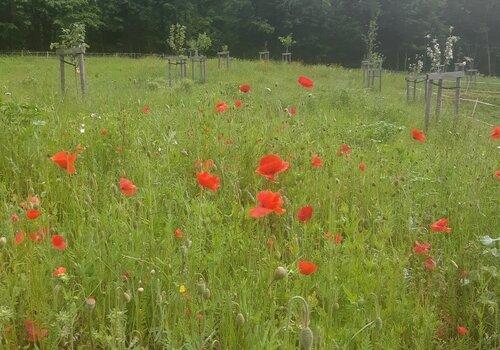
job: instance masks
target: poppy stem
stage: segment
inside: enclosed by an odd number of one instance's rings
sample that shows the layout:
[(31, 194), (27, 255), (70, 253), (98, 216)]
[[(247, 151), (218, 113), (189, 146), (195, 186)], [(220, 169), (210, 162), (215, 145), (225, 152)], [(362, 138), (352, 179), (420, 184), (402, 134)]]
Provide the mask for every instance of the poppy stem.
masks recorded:
[[(303, 316), (302, 323), (304, 328), (309, 326), (310, 318), (310, 313), (308, 304), (306, 300), (301, 296), (295, 296), (290, 299), (288, 304), (289, 306), (289, 317), (290, 315), (290, 307), (291, 303), (295, 300), (298, 300), (302, 302), (304, 306)], [(288, 320), (290, 321), (290, 316)]]

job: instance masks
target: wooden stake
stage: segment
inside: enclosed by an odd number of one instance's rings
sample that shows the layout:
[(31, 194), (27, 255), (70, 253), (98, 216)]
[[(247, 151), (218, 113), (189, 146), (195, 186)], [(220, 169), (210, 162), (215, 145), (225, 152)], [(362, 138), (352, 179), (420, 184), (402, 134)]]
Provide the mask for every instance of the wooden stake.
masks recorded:
[(430, 115), (431, 111), (432, 89), (432, 86), (433, 80), (429, 79), (427, 79), (426, 84), (426, 97), (425, 114), (424, 127), (424, 131), (427, 132), (428, 131)]
[(64, 96), (65, 90), (65, 64), (64, 60), (65, 56), (61, 55), (59, 56), (60, 64), (60, 81), (61, 91)]
[(84, 55), (85, 54), (81, 53), (79, 54), (78, 55), (78, 61), (80, 76), (80, 81), (82, 93), (82, 95), (85, 95), (87, 92), (87, 86), (85, 70)]
[(455, 102), (455, 118), (458, 119), (459, 115), (460, 97), (461, 91), (461, 77), (457, 77), (456, 80)]
[(438, 83), (437, 99), (436, 106), (436, 112), (435, 110), (436, 117), (436, 121), (440, 120), (439, 119), (440, 114), (442, 105), (442, 98), (443, 84), (443, 80), (439, 78)]
[(405, 78), (406, 82), (406, 97), (408, 103), (410, 100), (410, 82), (408, 78)]

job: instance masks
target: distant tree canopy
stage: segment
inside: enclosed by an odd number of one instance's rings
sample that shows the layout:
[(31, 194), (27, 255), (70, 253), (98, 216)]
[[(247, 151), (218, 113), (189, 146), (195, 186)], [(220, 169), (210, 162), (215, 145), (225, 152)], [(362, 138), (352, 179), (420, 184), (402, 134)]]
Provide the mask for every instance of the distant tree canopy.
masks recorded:
[(276, 55), (283, 50), (278, 38), (293, 33), (293, 38), (296, 42), (292, 49), (295, 58), (308, 62), (338, 63), (348, 66), (359, 66), (360, 61), (366, 54), (365, 36), (371, 19), (378, 15), (378, 49), (385, 58), (385, 67), (401, 70), (408, 66), (408, 60), (418, 53), (425, 54), (426, 34), (440, 37), (446, 36), (449, 26), (455, 26), (455, 32), (461, 39), (457, 44), (458, 58), (472, 57), (483, 73), (499, 73), (500, 55), (500, 1), (496, 0), (114, 0), (0, 0), (0, 50), (28, 49), (33, 50), (48, 50), (51, 42), (56, 41), (62, 29), (76, 22), (85, 23), (90, 51), (99, 52), (166, 52), (170, 51), (167, 41), (171, 25), (177, 23), (186, 26), (186, 41), (196, 39), (199, 33), (206, 33), (212, 40), (212, 45), (208, 53), (216, 53), (224, 43), (228, 45), (233, 56), (252, 58), (265, 46)]

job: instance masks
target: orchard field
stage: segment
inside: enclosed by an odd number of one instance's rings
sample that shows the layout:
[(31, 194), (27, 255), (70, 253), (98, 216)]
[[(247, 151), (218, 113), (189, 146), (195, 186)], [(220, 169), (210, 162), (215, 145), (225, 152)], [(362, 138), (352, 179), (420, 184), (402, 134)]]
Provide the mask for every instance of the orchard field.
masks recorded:
[[(215, 59), (208, 62), (206, 85), (185, 80), (167, 88), (165, 63), (158, 59), (86, 58), (89, 94), (82, 99), (73, 73), (69, 74), (65, 99), (60, 94), (57, 60), (31, 57), (0, 57), (0, 349), (311, 349), (498, 349), (498, 241), (499, 149), (498, 108), (480, 104), (471, 119), (473, 103), (463, 102), (459, 121), (453, 120), (452, 105), (446, 102), (439, 123), (433, 118), (426, 136), (412, 129), (423, 129), (423, 101), (406, 104), (403, 74), (385, 72), (382, 93), (363, 89), (361, 71), (338, 67), (291, 65), (234, 60), (229, 70), (218, 69)], [(494, 94), (489, 104), (500, 105)]]

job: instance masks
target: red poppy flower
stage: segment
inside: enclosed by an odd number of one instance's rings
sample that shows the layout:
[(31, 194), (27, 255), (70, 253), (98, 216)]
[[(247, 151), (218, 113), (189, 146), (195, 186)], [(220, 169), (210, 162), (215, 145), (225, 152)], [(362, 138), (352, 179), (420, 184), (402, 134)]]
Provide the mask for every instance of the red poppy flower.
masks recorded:
[(464, 336), (469, 333), (469, 331), (467, 327), (463, 326), (458, 326), (457, 328), (457, 332), (460, 336)]
[(74, 164), (77, 158), (77, 154), (76, 153), (72, 154), (66, 151), (60, 151), (53, 155), (50, 159), (61, 168), (66, 170), (68, 174), (74, 174), (76, 171)]
[(499, 169), (495, 171), (495, 176), (496, 178), (500, 178), (500, 169)]
[(142, 109), (141, 110), (142, 113), (145, 114), (149, 114), (151, 111), (150, 107), (148, 105), (144, 105)]
[(120, 178), (119, 183), (120, 190), (124, 195), (129, 197), (135, 195), (138, 189), (136, 185), (130, 180), (126, 178)]
[(53, 235), (51, 240), (53, 248), (54, 248), (57, 250), (64, 250), (67, 248), (67, 244), (64, 237), (60, 235)]
[(18, 215), (15, 213), (14, 212), (11, 216), (11, 222), (13, 222), (14, 223), (19, 221), (20, 220)]
[(15, 234), (15, 236), (14, 241), (16, 245), (17, 245), (21, 244), (24, 240), (26, 235), (25, 232), (21, 231), (20, 231)]
[(338, 233), (334, 235), (334, 240), (335, 244), (340, 244), (342, 243), (344, 239), (342, 235), (339, 233)]
[(338, 151), (337, 152), (337, 156), (346, 155), (346, 156), (349, 155), (352, 151), (351, 147), (348, 145), (344, 143), (342, 143)]
[(39, 210), (35, 209), (30, 209), (26, 211), (26, 216), (29, 220), (33, 220), (37, 218), (41, 215), (41, 212)]
[(435, 261), (431, 256), (427, 257), (424, 263), (424, 266), (426, 270), (430, 271), (434, 271), (437, 265)]
[(360, 163), (359, 163), (358, 167), (359, 171), (363, 172), (365, 171), (367, 166), (366, 165), (366, 164), (362, 162)]
[(239, 88), (240, 92), (245, 93), (247, 93), (251, 91), (251, 86), (248, 84), (241, 84)]
[(234, 101), (235, 108), (237, 108), (238, 109), (243, 107), (243, 101), (242, 101), (238, 99)]
[(317, 168), (321, 168), (323, 166), (323, 162), (321, 158), (317, 155), (313, 155), (311, 161), (311, 163), (312, 167)]
[(496, 127), (492, 129), (491, 133), (491, 137), (493, 140), (497, 140), (500, 139), (500, 126), (496, 126)]
[(197, 180), (199, 184), (199, 185), (212, 191), (216, 191), (219, 187), (220, 185), (220, 181), (219, 177), (213, 175), (208, 172), (201, 172), (197, 174)]
[(179, 228), (177, 228), (176, 230), (175, 228), (174, 235), (177, 238), (182, 238), (184, 235), (183, 231)]
[(282, 160), (278, 155), (270, 154), (262, 157), (259, 163), (259, 167), (257, 168), (256, 172), (261, 175), (272, 181), (273, 181), (275, 176), (280, 173), (286, 171), (289, 167), (289, 163)]
[(267, 190), (268, 191), (262, 191), (257, 194), (258, 205), (250, 210), (250, 217), (256, 218), (263, 217), (273, 212), (280, 215), (286, 212), (282, 207), (283, 201), (280, 193)]
[(300, 274), (305, 275), (310, 275), (316, 272), (318, 268), (316, 264), (310, 261), (302, 260), (298, 262), (298, 269)]
[(33, 321), (31, 320), (26, 320), (25, 319), (24, 324), (27, 334), (27, 340), (32, 343), (43, 340), (48, 334), (48, 330), (44, 328), (42, 328)]
[(412, 138), (416, 140), (421, 143), (424, 143), (426, 140), (426, 135), (419, 129), (416, 128), (412, 130), (411, 133)]
[(215, 107), (217, 113), (224, 113), (228, 108), (228, 107), (227, 103), (223, 102), (218, 102)]
[(309, 205), (299, 209), (299, 210), (297, 213), (297, 217), (299, 221), (304, 223), (310, 220), (312, 216), (313, 212), (313, 207)]
[(57, 267), (53, 272), (53, 276), (56, 277), (60, 277), (65, 275), (67, 270), (66, 268), (61, 266), (62, 267)]
[(415, 241), (413, 248), (414, 253), (420, 255), (427, 255), (430, 248), (431, 248), (431, 244), (429, 243), (421, 243), (417, 241)]
[(431, 231), (436, 232), (451, 233), (452, 229), (449, 227), (448, 226), (448, 219), (446, 218), (442, 218), (437, 221), (431, 224), (430, 227)]
[(295, 106), (291, 106), (287, 108), (285, 108), (285, 112), (287, 112), (290, 117), (292, 117), (296, 116), (297, 112), (297, 108)]
[(314, 86), (314, 85), (313, 81), (309, 78), (305, 76), (300, 76), (298, 79), (298, 83), (303, 87), (308, 89), (312, 89)]

